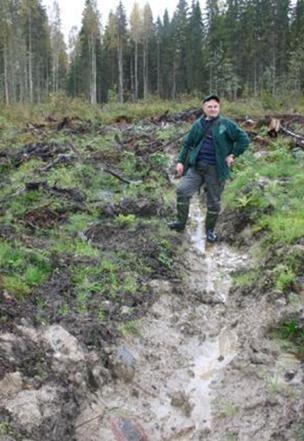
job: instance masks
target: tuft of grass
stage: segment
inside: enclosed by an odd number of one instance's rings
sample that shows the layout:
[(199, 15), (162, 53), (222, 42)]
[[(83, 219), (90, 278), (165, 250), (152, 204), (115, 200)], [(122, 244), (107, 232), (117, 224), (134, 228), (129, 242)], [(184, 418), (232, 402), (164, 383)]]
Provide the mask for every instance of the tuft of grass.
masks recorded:
[(124, 336), (126, 336), (130, 334), (136, 336), (140, 336), (139, 324), (138, 322), (134, 320), (130, 320), (120, 325), (119, 330)]
[(258, 270), (252, 270), (254, 269), (246, 271), (234, 275), (233, 278), (235, 285), (242, 287), (248, 287), (252, 285), (252, 283), (253, 283), (259, 279), (260, 275)]
[(15, 296), (20, 299), (23, 299), (28, 296), (31, 292), (31, 287), (23, 281), (20, 277), (16, 276), (5, 276), (2, 278), (2, 282), (1, 284), (3, 289), (7, 291), (10, 294)]
[(123, 215), (125, 214), (119, 214), (115, 220), (117, 224), (121, 227), (125, 227), (130, 228), (135, 226), (137, 222), (137, 219), (135, 215), (133, 214), (129, 214)]
[(296, 276), (292, 269), (287, 266), (283, 264), (279, 264), (274, 270), (274, 272), (276, 279), (275, 283), (276, 289), (282, 292), (286, 292), (291, 289), (295, 281), (296, 277)]

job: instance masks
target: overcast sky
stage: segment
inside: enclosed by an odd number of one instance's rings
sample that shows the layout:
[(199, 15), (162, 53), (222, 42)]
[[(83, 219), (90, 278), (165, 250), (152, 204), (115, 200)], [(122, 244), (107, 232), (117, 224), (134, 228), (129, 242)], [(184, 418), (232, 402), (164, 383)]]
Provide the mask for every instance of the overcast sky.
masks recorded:
[[(68, 39), (69, 30), (74, 26), (80, 27), (80, 26), (85, 0), (58, 0), (61, 14), (62, 24), (62, 30), (65, 36), (66, 42)], [(162, 18), (165, 9), (167, 8), (171, 18), (179, 0), (148, 0), (148, 2), (152, 10), (154, 19), (155, 21), (158, 15)], [(119, 3), (119, 0), (97, 0), (98, 8), (101, 15), (103, 27), (107, 20), (110, 11), (111, 9), (114, 13)], [(124, 5), (128, 19), (134, 3), (134, 0), (121, 0)], [(53, 4), (53, 0), (42, 0), (42, 4), (46, 6), (49, 16)], [(136, 0), (142, 9), (147, 2), (147, 0)], [(202, 8), (205, 2), (204, 0), (200, 0)], [(192, 1), (188, 0), (188, 4), (190, 5)]]

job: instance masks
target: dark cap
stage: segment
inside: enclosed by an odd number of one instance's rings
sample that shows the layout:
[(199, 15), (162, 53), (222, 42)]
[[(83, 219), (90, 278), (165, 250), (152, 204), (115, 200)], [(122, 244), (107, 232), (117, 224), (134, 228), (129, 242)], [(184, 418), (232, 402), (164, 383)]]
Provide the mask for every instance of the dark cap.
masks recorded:
[(204, 96), (203, 103), (207, 102), (211, 100), (214, 100), (218, 102), (219, 104), (220, 102), (220, 98), (215, 94), (211, 94), (209, 95), (205, 97)]

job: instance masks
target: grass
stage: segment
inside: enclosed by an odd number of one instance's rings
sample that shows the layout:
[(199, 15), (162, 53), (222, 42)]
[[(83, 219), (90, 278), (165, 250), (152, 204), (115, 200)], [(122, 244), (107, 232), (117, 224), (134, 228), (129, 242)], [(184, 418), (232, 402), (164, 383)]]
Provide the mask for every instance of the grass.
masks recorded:
[(136, 336), (140, 336), (139, 324), (138, 322), (134, 320), (130, 320), (120, 325), (119, 330), (122, 334), (122, 335), (127, 336), (131, 334), (132, 335)]
[(234, 284), (240, 287), (247, 287), (251, 286), (254, 282), (258, 280), (260, 276), (258, 269), (254, 269), (246, 271), (236, 274), (233, 276)]
[(285, 143), (279, 140), (271, 146), (272, 150), (267, 158), (255, 158), (252, 151), (249, 151), (240, 159), (232, 182), (228, 184), (224, 196), (224, 200), (227, 207), (242, 209), (247, 209), (253, 221), (253, 230), (257, 232), (267, 231), (268, 241), (272, 243), (291, 244), (304, 236), (304, 210), (302, 202), (304, 198), (304, 192), (303, 163), (295, 159)]
[(2, 288), (6, 290), (9, 294), (14, 295), (19, 298), (24, 298), (30, 294), (34, 288), (42, 285), (47, 280), (51, 273), (51, 265), (46, 252), (40, 252), (25, 248), (22, 244), (17, 242), (14, 244), (3, 240), (0, 244), (0, 269), (2, 273), (1, 284)]

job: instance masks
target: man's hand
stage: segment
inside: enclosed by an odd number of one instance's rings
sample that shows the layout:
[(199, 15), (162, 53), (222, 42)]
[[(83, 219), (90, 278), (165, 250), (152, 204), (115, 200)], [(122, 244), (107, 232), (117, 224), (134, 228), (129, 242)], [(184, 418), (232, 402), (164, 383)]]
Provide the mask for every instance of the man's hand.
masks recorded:
[(177, 163), (176, 167), (176, 171), (178, 175), (178, 177), (182, 177), (184, 173), (184, 165), (181, 163)]
[(228, 155), (226, 158), (226, 162), (229, 168), (232, 167), (233, 163), (234, 165), (235, 160), (235, 156), (232, 154)]

